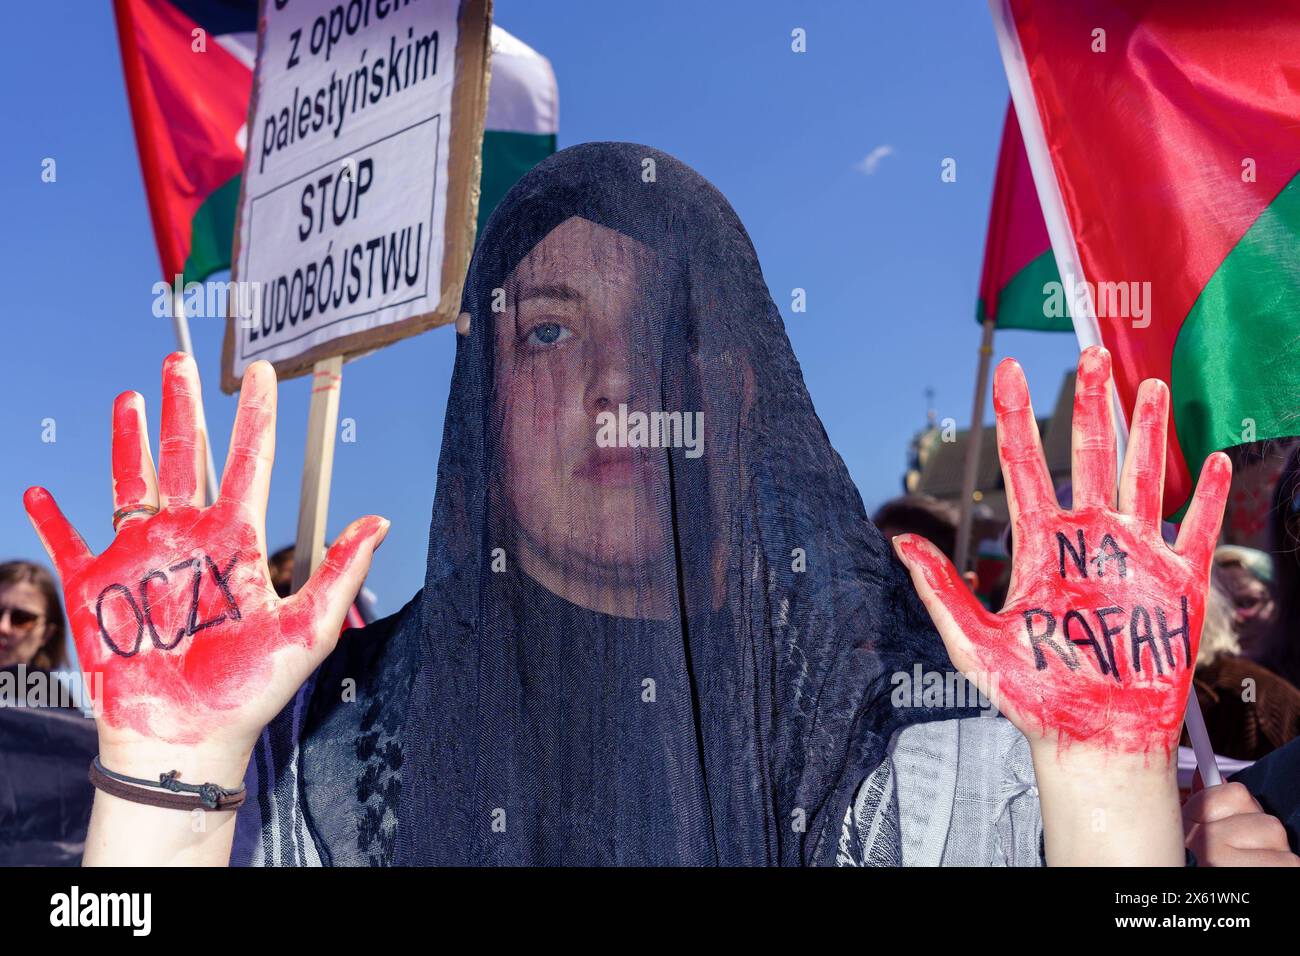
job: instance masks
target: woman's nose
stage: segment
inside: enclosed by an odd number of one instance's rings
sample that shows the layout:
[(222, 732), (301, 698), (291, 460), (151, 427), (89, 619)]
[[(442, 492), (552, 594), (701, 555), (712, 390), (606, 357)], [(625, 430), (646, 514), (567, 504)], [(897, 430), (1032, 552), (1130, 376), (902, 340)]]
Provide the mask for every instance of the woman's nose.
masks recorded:
[(625, 355), (612, 354), (616, 349), (597, 350), (589, 357), (590, 373), (588, 380), (588, 404), (597, 412), (617, 408), (620, 404), (631, 405), (635, 390), (633, 386), (630, 365)]

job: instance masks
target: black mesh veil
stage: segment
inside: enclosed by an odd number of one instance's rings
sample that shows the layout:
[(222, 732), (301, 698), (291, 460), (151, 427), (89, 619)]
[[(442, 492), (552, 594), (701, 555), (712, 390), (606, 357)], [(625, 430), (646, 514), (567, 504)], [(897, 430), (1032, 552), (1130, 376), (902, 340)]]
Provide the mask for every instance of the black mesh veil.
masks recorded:
[(890, 706), (892, 673), (949, 669), (943, 648), (887, 543), (866, 518), (859, 495), (816, 415), (751, 243), (728, 202), (705, 180), (669, 155), (634, 144), (595, 143), (563, 150), (533, 169), (506, 196), (480, 235), (463, 299), (472, 326), (457, 348), (434, 503), (425, 589), (396, 624), (419, 651), (402, 737), (401, 793), (395, 853), (397, 863), (793, 864), (833, 862), (853, 792), (882, 759), (891, 733), (907, 722), (965, 716), (965, 711)]

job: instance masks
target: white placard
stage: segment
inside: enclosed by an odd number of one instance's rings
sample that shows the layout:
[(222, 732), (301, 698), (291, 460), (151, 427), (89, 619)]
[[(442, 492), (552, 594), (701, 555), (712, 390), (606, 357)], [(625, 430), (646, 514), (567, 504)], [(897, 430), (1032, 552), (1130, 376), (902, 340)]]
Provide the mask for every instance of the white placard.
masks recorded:
[(339, 353), (358, 350), (370, 332), (437, 312), (442, 297), (460, 0), (264, 0), (232, 273), (239, 293), (228, 335), (226, 372), (236, 380), (253, 360), (266, 359), (280, 366), (308, 355), (319, 358), (341, 339)]

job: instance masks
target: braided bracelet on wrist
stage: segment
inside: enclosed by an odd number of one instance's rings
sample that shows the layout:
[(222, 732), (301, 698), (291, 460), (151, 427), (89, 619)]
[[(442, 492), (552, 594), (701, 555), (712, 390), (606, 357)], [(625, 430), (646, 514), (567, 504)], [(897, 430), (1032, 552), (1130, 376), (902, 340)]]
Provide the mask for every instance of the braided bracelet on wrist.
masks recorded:
[(214, 783), (188, 784), (179, 782), (179, 772), (174, 770), (159, 775), (157, 782), (147, 779), (131, 777), (106, 769), (97, 754), (90, 764), (89, 780), (97, 788), (116, 797), (133, 802), (168, 809), (218, 811), (236, 810), (247, 799), (244, 785), (233, 789), (223, 788)]

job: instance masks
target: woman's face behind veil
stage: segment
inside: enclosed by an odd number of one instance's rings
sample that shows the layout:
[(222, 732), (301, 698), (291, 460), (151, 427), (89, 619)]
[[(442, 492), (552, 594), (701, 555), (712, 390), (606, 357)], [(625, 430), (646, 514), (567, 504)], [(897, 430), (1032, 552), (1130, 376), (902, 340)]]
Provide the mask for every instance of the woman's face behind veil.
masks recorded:
[[(471, 324), (458, 345), (430, 537), (429, 574), (416, 612), (403, 616), (421, 655), (404, 732), (398, 864), (728, 864), (835, 862), (842, 854), (843, 823), (900, 725), (975, 715), (975, 710), (894, 707), (887, 689), (890, 673), (947, 672), (947, 657), (904, 571), (863, 512), (860, 495), (817, 418), (749, 237), (722, 194), (675, 158), (640, 144), (590, 143), (563, 150), (531, 169), (498, 205), (478, 241), (462, 302)], [(628, 422), (625, 441), (604, 442), (603, 415)], [(635, 422), (657, 414), (650, 443), (634, 438)], [(651, 157), (658, 173), (652, 183), (640, 175)], [(503, 833), (487, 821), (513, 820)]]
[(671, 605), (674, 583), (667, 551), (668, 480), (663, 449), (609, 445), (610, 428), (597, 441), (601, 423), (625, 413), (660, 410), (662, 315), (654, 304), (662, 285), (660, 262), (652, 250), (622, 233), (574, 216), (556, 227), (523, 258), (504, 283), (504, 308), (495, 322), (495, 416), (501, 430), (502, 484), (514, 534), (514, 546), (524, 571), (554, 593), (585, 607), (625, 617), (665, 617)]

